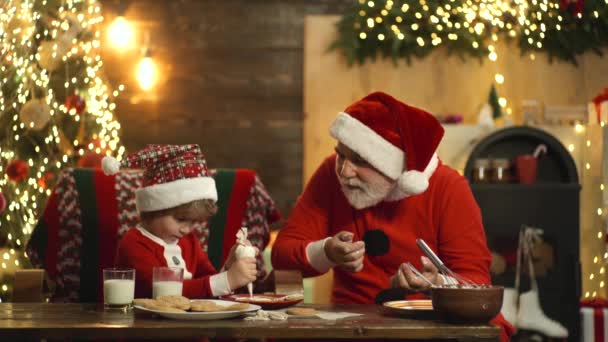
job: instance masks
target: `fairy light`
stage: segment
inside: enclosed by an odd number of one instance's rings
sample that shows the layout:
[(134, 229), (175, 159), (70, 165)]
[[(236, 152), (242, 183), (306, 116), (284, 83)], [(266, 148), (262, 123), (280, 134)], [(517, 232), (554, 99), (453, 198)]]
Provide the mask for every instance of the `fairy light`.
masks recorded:
[[(586, 291), (583, 297), (587, 298), (596, 297), (600, 291), (600, 296), (604, 296), (606, 276), (605, 264), (608, 263), (608, 248), (601, 254), (593, 256), (592, 263), (592, 267), (589, 271), (588, 279), (591, 281), (594, 280), (594, 287), (597, 289), (593, 291)], [(598, 219), (594, 221), (593, 225), (599, 227), (596, 236), (600, 243), (605, 243), (606, 232), (604, 231), (606, 210), (604, 207), (598, 207), (594, 209)], [(586, 126), (579, 123), (576, 123), (574, 128), (576, 133), (581, 133), (586, 130)], [(590, 162), (585, 162), (584, 166), (585, 178), (591, 176), (587, 173), (591, 168)], [(598, 197), (600, 198), (604, 198), (603, 190), (606, 188), (602, 182), (599, 186), (600, 193)], [(587, 149), (591, 149), (591, 140), (586, 138), (585, 143)]]
[[(22, 266), (25, 256), (21, 248), (36, 224), (39, 213), (51, 191), (40, 182), (47, 172), (57, 175), (60, 169), (73, 163), (72, 151), (64, 146), (71, 146), (63, 132), (65, 125), (79, 126), (79, 120), (86, 118), (88, 132), (98, 130), (98, 138), (107, 142), (105, 154), (115, 154), (121, 159), (125, 151), (119, 140), (120, 126), (113, 115), (114, 97), (125, 88), (120, 85), (118, 92), (110, 89), (102, 76), (103, 63), (100, 57), (100, 26), (103, 20), (100, 8), (95, 0), (72, 0), (57, 2), (41, 2), (5, 0), (0, 10), (0, 82), (3, 86), (0, 92), (0, 116), (8, 120), (6, 135), (0, 139), (0, 165), (5, 166), (22, 159), (30, 169), (26, 177), (20, 181), (12, 180), (5, 174), (0, 179), (0, 188), (8, 201), (6, 210), (0, 218), (0, 234), (7, 237), (6, 247), (10, 251), (1, 254), (0, 270)], [(31, 122), (21, 122), (20, 111), (27, 102), (33, 99), (34, 89), (49, 107), (49, 121), (38, 130), (33, 130)], [(87, 109), (80, 115), (69, 111), (64, 104), (66, 95), (75, 92), (85, 100)], [(82, 75), (66, 67), (66, 72), (52, 73), (68, 60), (78, 61), (84, 67)], [(21, 154), (20, 143), (34, 141), (31, 155)], [(10, 284), (0, 277), (0, 285), (3, 292), (9, 292)], [(56, 87), (51, 81), (61, 80)], [(30, 138), (39, 136), (39, 140)]]

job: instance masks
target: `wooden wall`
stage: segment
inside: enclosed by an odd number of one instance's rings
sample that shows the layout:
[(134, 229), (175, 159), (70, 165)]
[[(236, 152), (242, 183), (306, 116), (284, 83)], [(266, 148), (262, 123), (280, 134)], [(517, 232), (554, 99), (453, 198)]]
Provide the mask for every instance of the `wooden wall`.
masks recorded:
[[(306, 14), (339, 14), (354, 2), (350, 0), (140, 0), (129, 1), (122, 0), (127, 5), (125, 17), (134, 23), (138, 32), (136, 46), (142, 43), (144, 30), (149, 33), (152, 52), (162, 71), (162, 82), (153, 93), (142, 93), (135, 82), (134, 69), (141, 52), (136, 49), (121, 52), (110, 48), (104, 39), (102, 55), (106, 73), (112, 85), (125, 84), (127, 89), (118, 98), (116, 114), (122, 126), (122, 140), (129, 151), (135, 151), (150, 143), (200, 143), (211, 167), (248, 167), (258, 171), (271, 194), (285, 215), (302, 189), (302, 165), (303, 23)], [(118, 2), (114, 0), (101, 0), (106, 25), (112, 21), (116, 14)]]

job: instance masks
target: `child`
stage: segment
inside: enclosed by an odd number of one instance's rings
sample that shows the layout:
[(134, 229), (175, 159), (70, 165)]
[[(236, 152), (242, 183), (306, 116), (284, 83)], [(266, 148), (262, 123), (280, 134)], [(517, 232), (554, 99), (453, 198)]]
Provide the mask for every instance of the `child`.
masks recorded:
[(236, 259), (234, 255), (236, 248), (232, 248), (226, 264), (218, 274), (192, 231), (204, 221), (217, 212), (217, 194), (214, 179), (209, 176), (205, 160), (198, 145), (148, 145), (146, 148), (128, 157), (120, 163), (115, 158), (105, 157), (102, 164), (105, 173), (110, 174), (118, 172), (120, 166), (127, 168), (141, 168), (145, 169), (142, 187), (136, 191), (136, 204), (142, 223), (126, 232), (119, 243), (116, 260), (116, 266), (134, 268), (136, 272), (136, 283), (135, 294), (136, 298), (150, 298), (152, 294), (152, 281), (153, 267), (167, 266), (184, 268), (183, 296), (193, 299), (214, 297), (229, 294), (234, 290), (244, 286), (256, 279), (256, 260), (250, 257)]

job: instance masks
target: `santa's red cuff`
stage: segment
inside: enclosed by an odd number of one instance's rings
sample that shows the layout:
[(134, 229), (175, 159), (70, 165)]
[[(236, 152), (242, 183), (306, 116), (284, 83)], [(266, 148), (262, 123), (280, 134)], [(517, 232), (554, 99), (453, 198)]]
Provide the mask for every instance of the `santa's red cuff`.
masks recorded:
[(213, 296), (216, 297), (230, 294), (232, 292), (228, 281), (227, 272), (222, 272), (215, 275), (209, 277), (211, 291)]
[(335, 266), (337, 265), (329, 259), (326, 254), (324, 249), (325, 243), (332, 237), (327, 237), (327, 238), (313, 242), (309, 243), (306, 247), (306, 256), (308, 261), (313, 268), (320, 273), (324, 273)]

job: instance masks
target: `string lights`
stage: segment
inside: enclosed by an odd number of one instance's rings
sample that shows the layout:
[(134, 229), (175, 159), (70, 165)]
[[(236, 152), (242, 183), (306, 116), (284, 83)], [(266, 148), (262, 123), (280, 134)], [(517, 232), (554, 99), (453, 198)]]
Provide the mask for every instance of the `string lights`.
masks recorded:
[(99, 55), (100, 37), (101, 9), (95, 0), (69, 0), (57, 1), (5, 0), (0, 7), (0, 131), (0, 164), (4, 170), (0, 183), (0, 192), (7, 202), (6, 210), (0, 216), (0, 298), (10, 291), (10, 285), (4, 276), (11, 267), (22, 266), (26, 259), (21, 251), (37, 221), (38, 214), (51, 192), (51, 187), (58, 172), (90, 154), (116, 154), (120, 159), (125, 152), (119, 138), (120, 125), (112, 114), (116, 106), (113, 99), (125, 88), (121, 85), (117, 90), (111, 90), (102, 74), (103, 63)]
[(369, 58), (373, 60), (379, 55), (395, 59), (404, 58), (409, 62), (412, 58), (422, 58), (436, 48), (444, 46), (452, 53), (461, 56), (486, 57), (494, 62), (498, 55), (491, 49), (500, 40), (517, 41), (520, 49), (534, 60), (536, 52), (547, 52), (549, 56), (576, 63), (576, 56), (586, 51), (594, 51), (608, 44), (606, 30), (608, 26), (603, 20), (608, 11), (607, 1), (603, 0), (596, 3), (586, 3), (582, 0), (561, 1), (556, 0), (399, 0), (359, 0), (358, 6), (342, 17), (338, 24), (338, 37), (331, 46), (343, 51), (350, 65), (355, 62), (362, 63)]
[[(586, 277), (594, 286), (585, 290), (584, 298), (606, 297), (606, 267), (608, 267), (608, 241), (606, 235), (608, 227), (606, 221), (606, 209), (604, 205), (604, 195), (605, 187), (602, 178), (598, 187), (596, 182), (589, 182), (584, 185), (593, 186), (592, 193), (590, 195), (592, 199), (600, 199), (596, 201), (592, 201), (592, 212), (582, 214), (587, 215), (591, 215), (595, 218), (591, 220), (592, 226), (597, 227), (596, 236), (598, 240), (598, 244), (604, 246), (604, 250), (595, 255), (592, 255), (592, 264), (589, 273)], [(593, 147), (591, 132), (588, 133), (585, 145), (587, 149), (585, 155), (590, 156), (594, 148), (597, 149), (594, 145)], [(589, 157), (584, 164), (584, 176), (588, 181), (589, 179), (592, 166)], [(583, 133), (587, 130), (584, 125), (577, 124), (574, 131), (579, 134)], [(603, 129), (604, 123), (601, 121), (599, 130), (601, 135), (605, 134)], [(604, 177), (601, 171), (599, 177)], [(603, 148), (604, 147), (600, 147), (600, 152)], [(597, 141), (598, 139), (592, 139)]]

